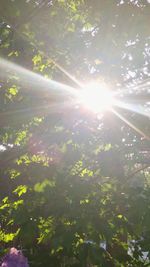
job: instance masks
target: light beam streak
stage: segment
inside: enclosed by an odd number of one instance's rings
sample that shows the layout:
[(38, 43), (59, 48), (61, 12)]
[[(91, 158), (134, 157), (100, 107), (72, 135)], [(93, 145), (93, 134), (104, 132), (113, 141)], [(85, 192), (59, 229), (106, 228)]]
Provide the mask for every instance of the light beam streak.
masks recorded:
[(59, 96), (63, 97), (63, 98), (67, 96), (70, 97), (75, 97), (76, 95), (76, 89), (70, 86), (57, 82), (53, 80), (48, 79), (39, 74), (38, 74), (26, 69), (26, 68), (19, 66), (16, 64), (8, 61), (4, 59), (0, 58), (0, 77), (3, 78), (8, 78), (9, 73), (10, 74), (15, 76), (15, 74), (19, 75), (20, 78), (21, 79), (16, 81), (24, 86), (28, 86), (27, 85), (31, 86), (32, 84), (32, 89), (37, 89), (40, 85), (40, 89), (41, 91), (49, 93), (50, 93), (52, 97), (53, 95), (59, 97)]
[(145, 138), (143, 139), (146, 139), (150, 141), (150, 136), (146, 135), (142, 130), (137, 127), (132, 123), (128, 120), (122, 115), (119, 113), (113, 108), (112, 107), (111, 111), (124, 122), (138, 133), (143, 137)]
[[(82, 84), (73, 76), (63, 67), (53, 59), (46, 53), (42, 51), (41, 50), (41, 49), (34, 44), (33, 45), (35, 49), (38, 53), (40, 52), (44, 57), (46, 59), (51, 62), (63, 73), (77, 85), (80, 87), (82, 87)], [(15, 26), (14, 26), (11, 24), (4, 18), (2, 18), (6, 21), (7, 21), (8, 25), (19, 35), (26, 41), (29, 43), (29, 37), (25, 35), (25, 34), (21, 32), (21, 33), (19, 32), (20, 26), (19, 24)], [(23, 22), (21, 26), (23, 26), (24, 23)]]
[(122, 102), (124, 101), (116, 101), (115, 105), (124, 109), (135, 112), (136, 113), (144, 116), (150, 118), (150, 112), (143, 110), (145, 108), (140, 105), (138, 105)]
[(149, 89), (150, 91), (149, 87), (150, 89), (150, 78), (145, 79), (147, 80), (141, 81), (140, 83), (129, 85), (131, 86), (124, 87), (117, 90), (114, 95), (116, 96), (121, 95), (130, 95), (130, 93), (135, 93), (136, 90), (136, 92), (141, 91), (145, 91), (150, 92)]

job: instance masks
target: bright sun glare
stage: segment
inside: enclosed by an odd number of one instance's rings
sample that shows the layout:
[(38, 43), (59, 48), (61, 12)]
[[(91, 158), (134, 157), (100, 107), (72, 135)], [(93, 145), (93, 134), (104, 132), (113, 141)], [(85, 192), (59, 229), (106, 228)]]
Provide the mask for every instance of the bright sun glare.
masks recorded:
[(108, 110), (115, 104), (115, 100), (112, 93), (107, 87), (106, 85), (100, 83), (92, 82), (86, 85), (85, 86), (80, 93), (80, 103), (92, 111), (98, 113), (103, 111)]

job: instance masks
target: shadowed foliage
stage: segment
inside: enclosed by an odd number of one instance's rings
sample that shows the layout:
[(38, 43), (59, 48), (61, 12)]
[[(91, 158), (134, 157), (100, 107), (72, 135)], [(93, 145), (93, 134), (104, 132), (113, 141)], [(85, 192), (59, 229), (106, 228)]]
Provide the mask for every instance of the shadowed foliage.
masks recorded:
[[(22, 250), (29, 260), (30, 267), (126, 267), (138, 267), (150, 266), (150, 176), (149, 172), (150, 164), (150, 150), (149, 91), (150, 77), (149, 68), (150, 46), (150, 3), (146, 0), (42, 0), (0, 0), (0, 7), (0, 189), (0, 242), (1, 248), (0, 255), (3, 256), (9, 248), (14, 246)], [(76, 105), (71, 91), (59, 90), (58, 83), (55, 88), (46, 79), (53, 80), (68, 85), (75, 92), (81, 89), (80, 85), (92, 80), (106, 83), (125, 105), (115, 108), (115, 112), (107, 111), (97, 115), (85, 108)], [(5, 66), (2, 59), (7, 60)], [(34, 72), (44, 77), (34, 75)]]

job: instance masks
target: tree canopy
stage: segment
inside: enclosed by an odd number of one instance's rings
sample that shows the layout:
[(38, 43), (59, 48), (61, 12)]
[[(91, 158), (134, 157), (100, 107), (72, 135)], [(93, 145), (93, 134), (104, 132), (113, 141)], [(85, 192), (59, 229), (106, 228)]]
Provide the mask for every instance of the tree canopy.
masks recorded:
[[(150, 262), (150, 122), (150, 101), (149, 97), (150, 73), (150, 0), (33, 0), (0, 0), (0, 7), (0, 231), (1, 257), (11, 246), (23, 250), (28, 259), (30, 267), (46, 266), (53, 267), (126, 267), (149, 266)], [(116, 97), (118, 103), (114, 108), (97, 113), (92, 111), (77, 101), (76, 96), (91, 80), (99, 84), (107, 84), (110, 90)]]

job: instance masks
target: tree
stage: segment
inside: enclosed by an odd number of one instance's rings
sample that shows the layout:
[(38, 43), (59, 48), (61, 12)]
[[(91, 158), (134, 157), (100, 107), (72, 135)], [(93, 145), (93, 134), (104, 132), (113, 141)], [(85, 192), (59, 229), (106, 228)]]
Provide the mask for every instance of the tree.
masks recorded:
[[(149, 119), (148, 115), (149, 59), (149, 11), (150, 7), (148, 1), (87, 1), (58, 0), (54, 1), (7, 1), (1, 0), (1, 11), (2, 16), (0, 27), (1, 32), (0, 91), (1, 110), (0, 121), (0, 142), (1, 146), (0, 157), (0, 201), (0, 215), (1, 221), (0, 238), (3, 255), (7, 248), (13, 245), (24, 249), (31, 267), (37, 266), (84, 267), (148, 266), (150, 262), (149, 257), (150, 250), (149, 229), (150, 215), (149, 156)], [(114, 113), (108, 111), (98, 116), (85, 109), (76, 107), (76, 103), (71, 95), (58, 84), (53, 84), (52, 79), (69, 86), (62, 86), (69, 90), (73, 87), (75, 91), (80, 90), (80, 83), (85, 84), (89, 80), (103, 81), (109, 84), (114, 91), (119, 92), (119, 100), (126, 104), (122, 107), (116, 107)], [(142, 255), (143, 251), (148, 253), (146, 260)], [(33, 72), (40, 73), (43, 77), (34, 74)], [(140, 103), (144, 103), (140, 112)], [(49, 83), (46, 78), (50, 79)]]

